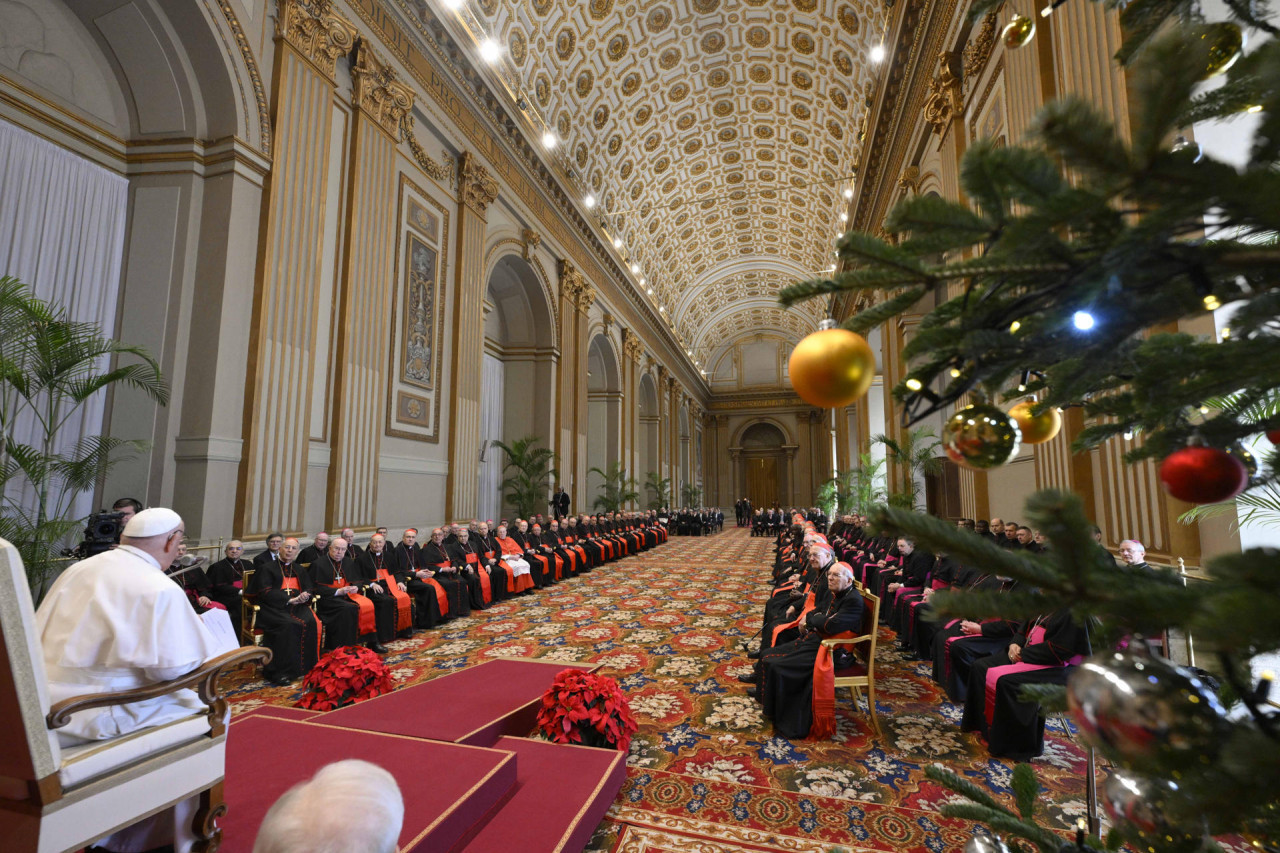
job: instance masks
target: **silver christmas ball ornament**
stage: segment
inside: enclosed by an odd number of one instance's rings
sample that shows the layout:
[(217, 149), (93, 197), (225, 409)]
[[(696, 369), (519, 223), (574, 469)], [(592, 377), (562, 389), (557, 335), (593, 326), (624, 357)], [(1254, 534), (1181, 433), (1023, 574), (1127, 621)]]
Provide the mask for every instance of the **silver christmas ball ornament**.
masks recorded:
[(964, 845), (964, 853), (1009, 853), (1009, 848), (1001, 839), (982, 834), (976, 834)]
[(1191, 817), (1185, 804), (1181, 803), (1177, 784), (1169, 780), (1148, 778), (1117, 769), (1112, 772), (1103, 789), (1103, 804), (1106, 811), (1117, 824), (1127, 823), (1141, 835), (1176, 836), (1189, 836), (1188, 826), (1178, 823)]
[(1175, 138), (1170, 150), (1176, 154), (1181, 154), (1185, 152), (1185, 156), (1189, 157), (1192, 163), (1198, 163), (1203, 157), (1203, 150), (1201, 145), (1197, 141), (1189, 140), (1184, 136), (1180, 135)]
[(1226, 728), (1225, 710), (1217, 697), (1191, 671), (1150, 655), (1135, 637), (1130, 650), (1092, 657), (1079, 667), (1067, 683), (1068, 708), (1084, 737), (1110, 759), (1137, 772), (1165, 775), (1195, 763), (1209, 762), (1219, 747)]

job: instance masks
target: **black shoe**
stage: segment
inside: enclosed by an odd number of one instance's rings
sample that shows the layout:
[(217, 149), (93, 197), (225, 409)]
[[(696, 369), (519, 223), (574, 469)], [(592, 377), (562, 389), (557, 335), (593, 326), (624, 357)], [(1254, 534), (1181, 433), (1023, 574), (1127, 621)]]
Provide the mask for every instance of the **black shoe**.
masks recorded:
[(754, 671), (749, 675), (741, 675), (737, 677), (740, 682), (753, 685), (756, 685), (759, 679), (757, 675)]
[(748, 652), (746, 656), (750, 659), (755, 660), (760, 660), (762, 652), (758, 649), (753, 652)]
[(390, 651), (387, 647), (379, 643), (375, 642), (369, 644), (368, 648), (377, 654), (381, 655), (385, 655)]
[(286, 676), (273, 679), (267, 679), (267, 684), (272, 687), (283, 687), (291, 685), (294, 680)]
[(753, 687), (746, 692), (747, 696), (758, 701), (762, 698), (758, 687)]

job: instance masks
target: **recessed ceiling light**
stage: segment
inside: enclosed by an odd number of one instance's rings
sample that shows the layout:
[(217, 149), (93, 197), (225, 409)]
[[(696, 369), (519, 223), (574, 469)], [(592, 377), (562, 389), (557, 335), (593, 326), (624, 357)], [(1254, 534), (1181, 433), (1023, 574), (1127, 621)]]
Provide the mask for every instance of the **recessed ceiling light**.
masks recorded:
[(850, 200), (853, 198), (854, 192), (852, 188), (846, 188), (843, 192), (843, 196), (846, 200)]
[(615, 237), (613, 241), (613, 245), (615, 249), (621, 249), (623, 244), (623, 240), (619, 237)]
[(880, 63), (885, 59), (886, 51), (883, 44), (878, 44), (873, 47), (870, 53), (870, 58), (873, 63)]
[(659, 309), (660, 312), (665, 312), (665, 306), (660, 306)]
[(483, 41), (480, 45), (480, 54), (482, 59), (491, 64), (497, 62), (502, 53), (502, 47), (496, 40), (489, 38)]
[(584, 200), (585, 206), (589, 209), (594, 208), (597, 202), (596, 196), (593, 194), (588, 194)]
[(847, 212), (843, 212), (839, 215), (842, 222), (848, 222), (849, 217)]
[(651, 296), (655, 293), (654, 292), (652, 288), (648, 288), (647, 290), (647, 294)]
[(461, 7), (464, 1), (465, 0), (443, 0), (444, 6), (448, 9), (455, 10)]
[(640, 265), (633, 263), (630, 267), (632, 273), (638, 275), (641, 269)]
[(550, 149), (554, 148), (559, 140), (553, 132), (547, 131), (542, 135), (542, 143), (545, 148)]
[(646, 284), (646, 278), (642, 277), (639, 279), (639, 283), (642, 287)]

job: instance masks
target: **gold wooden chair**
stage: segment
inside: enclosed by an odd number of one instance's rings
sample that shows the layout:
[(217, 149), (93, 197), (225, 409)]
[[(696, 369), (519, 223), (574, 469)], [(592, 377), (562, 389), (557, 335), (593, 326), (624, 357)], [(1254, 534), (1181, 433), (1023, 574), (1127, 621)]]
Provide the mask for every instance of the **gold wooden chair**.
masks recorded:
[(822, 643), (834, 652), (837, 647), (846, 646), (852, 647), (856, 660), (852, 667), (836, 671), (834, 675), (834, 686), (837, 690), (842, 687), (848, 687), (856, 705), (860, 699), (862, 689), (866, 688), (868, 709), (868, 714), (877, 737), (884, 737), (876, 714), (875, 665), (879, 619), (880, 598), (866, 590), (856, 589), (863, 599), (863, 619), (858, 636), (850, 638), (824, 639)]

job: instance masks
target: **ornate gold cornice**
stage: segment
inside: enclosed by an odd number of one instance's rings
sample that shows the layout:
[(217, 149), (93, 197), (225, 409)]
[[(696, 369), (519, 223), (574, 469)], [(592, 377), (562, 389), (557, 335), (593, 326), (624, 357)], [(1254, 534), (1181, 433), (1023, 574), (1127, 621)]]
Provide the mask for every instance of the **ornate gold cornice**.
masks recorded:
[(276, 38), (282, 39), (310, 61), (332, 80), (334, 76), (336, 60), (354, 50), (358, 31), (352, 22), (335, 11), (331, 0), (281, 0), (276, 20)]
[(495, 201), (499, 193), (499, 186), (487, 168), (479, 162), (478, 158), (470, 152), (464, 152), (461, 158), (461, 165), (459, 177), (459, 199), (462, 204), (470, 208), (483, 219), (486, 215), (488, 205)]
[(963, 109), (963, 92), (960, 79), (955, 75), (952, 67), (956, 60), (956, 55), (949, 51), (943, 51), (938, 55), (939, 71), (930, 84), (923, 112), (924, 119), (931, 127), (934, 133), (943, 136), (956, 117), (961, 116)]
[(413, 106), (414, 91), (396, 80), (396, 72), (373, 51), (365, 40), (361, 39), (357, 47), (356, 60), (351, 70), (353, 79), (353, 98), (356, 106), (393, 138), (397, 137), (399, 128)]

